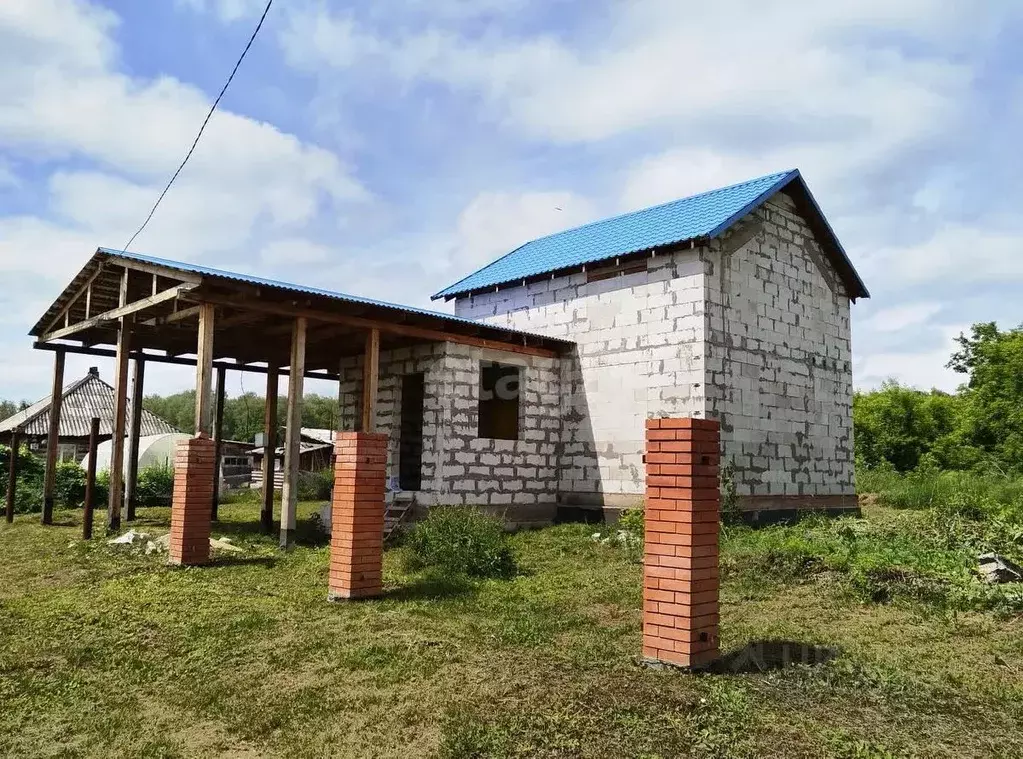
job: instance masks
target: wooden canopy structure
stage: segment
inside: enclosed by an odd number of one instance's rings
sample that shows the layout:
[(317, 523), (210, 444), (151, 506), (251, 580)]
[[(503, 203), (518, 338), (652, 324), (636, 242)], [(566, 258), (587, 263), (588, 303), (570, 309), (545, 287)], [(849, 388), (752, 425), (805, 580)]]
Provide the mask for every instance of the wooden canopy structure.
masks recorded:
[[(36, 349), (55, 351), (51, 427), (58, 425), (65, 353), (77, 353), (115, 358), (114, 439), (123, 438), (129, 427), (126, 417), (129, 361), (135, 361), (132, 410), (140, 410), (146, 363), (196, 365), (196, 432), (219, 440), (226, 370), (262, 373), (267, 376), (266, 445), (276, 447), (276, 416), (278, 376), (289, 376), (281, 532), (282, 546), (289, 544), (294, 529), (303, 378), (339, 379), (339, 361), (348, 356), (365, 354), (361, 430), (373, 432), (379, 351), (428, 342), (450, 342), (539, 356), (557, 356), (571, 347), (570, 343), (436, 312), (100, 247), (31, 330)], [(123, 448), (115, 445), (111, 465), (108, 528), (120, 528)], [(51, 428), (47, 449), (43, 521), (51, 522), (57, 433)], [(273, 466), (264, 467), (264, 500), (261, 518), (267, 531), (272, 526)], [(138, 413), (131, 414), (128, 450), (138, 444)], [(128, 472), (129, 519), (133, 518), (133, 472)]]

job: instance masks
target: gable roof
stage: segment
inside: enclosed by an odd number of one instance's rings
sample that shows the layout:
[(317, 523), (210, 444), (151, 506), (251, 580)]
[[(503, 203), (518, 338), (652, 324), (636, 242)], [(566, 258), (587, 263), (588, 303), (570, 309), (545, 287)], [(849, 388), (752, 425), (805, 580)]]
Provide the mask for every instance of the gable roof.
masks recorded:
[(870, 296), (798, 171), (792, 170), (765, 176), (649, 208), (602, 220), (536, 239), (523, 245), (434, 295), (434, 299), (455, 297), (589, 264), (679, 243), (708, 240), (720, 234), (782, 190), (790, 194), (805, 217), (852, 298)]
[[(109, 436), (113, 435), (113, 417), (114, 395), (113, 387), (100, 379), (98, 375), (91, 371), (82, 378), (66, 386), (63, 391), (60, 416), (59, 437), (88, 437), (90, 433), (91, 419), (95, 416), (100, 418), (100, 436)], [(37, 436), (48, 436), (51, 400), (48, 395), (43, 399), (0, 422), (0, 433), (9, 433), (17, 429), (22, 434)], [(140, 436), (158, 435), (180, 432), (175, 427), (143, 408), (141, 422)]]

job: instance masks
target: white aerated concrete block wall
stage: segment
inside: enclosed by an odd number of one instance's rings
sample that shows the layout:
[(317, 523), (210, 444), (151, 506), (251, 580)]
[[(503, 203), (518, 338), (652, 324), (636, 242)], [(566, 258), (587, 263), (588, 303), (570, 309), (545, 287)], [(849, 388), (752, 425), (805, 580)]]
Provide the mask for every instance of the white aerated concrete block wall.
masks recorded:
[(644, 492), (644, 420), (652, 415), (720, 418), (724, 461), (732, 461), (742, 506), (752, 509), (848, 506), (855, 493), (851, 420), (850, 302), (833, 269), (787, 196), (780, 195), (708, 246), (648, 258), (647, 270), (587, 284), (585, 272), (457, 299), (454, 311), (461, 316), (576, 342), (576, 353), (561, 362), (563, 432), (558, 484), (563, 503), (637, 504)]
[(561, 373), (563, 430), (558, 485), (564, 503), (628, 505), (641, 501), (645, 488), (643, 457), (646, 418), (651, 415), (703, 416), (705, 408), (704, 357), (705, 316), (704, 301), (706, 264), (699, 249), (652, 257), (646, 271), (588, 283), (582, 273), (456, 300), (455, 314), (521, 330), (575, 341), (576, 353), (561, 359)]
[(851, 409), (850, 301), (809, 228), (788, 197), (779, 194), (718, 243), (711, 254), (715, 274), (707, 278), (708, 310), (707, 362), (710, 409), (721, 422), (725, 459), (735, 466), (737, 491), (751, 508), (777, 508), (803, 500), (804, 505), (841, 506), (839, 498), (855, 495)]
[[(529, 356), (505, 351), (476, 348), (452, 343), (441, 343), (380, 352), (376, 419), (377, 431), (389, 435), (387, 471), (389, 480), (398, 476), (402, 374), (424, 372), (424, 412), (422, 489), (416, 493), (416, 503), (423, 505), (469, 505), (487, 507), (513, 524), (545, 523), (553, 520), (558, 489), (558, 456), (562, 432), (560, 359)], [(478, 437), (481, 362), (520, 366), (519, 440), (511, 441)], [(353, 430), (362, 405), (362, 357), (352, 357), (342, 366), (342, 427)]]

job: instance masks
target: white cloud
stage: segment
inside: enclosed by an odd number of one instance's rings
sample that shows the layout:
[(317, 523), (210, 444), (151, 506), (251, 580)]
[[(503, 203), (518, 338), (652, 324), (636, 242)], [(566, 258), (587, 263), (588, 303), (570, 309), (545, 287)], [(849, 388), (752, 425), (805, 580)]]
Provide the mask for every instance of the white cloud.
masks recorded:
[(1023, 281), (1023, 226), (1015, 225), (1000, 229), (994, 225), (981, 227), (970, 225), (949, 223), (939, 227), (931, 237), (917, 244), (881, 250), (876, 255), (878, 268), (885, 268), (895, 273), (899, 278), (911, 283), (951, 281), (961, 285), (965, 283)]
[(916, 302), (883, 309), (877, 312), (868, 320), (864, 326), (877, 332), (899, 332), (912, 327), (918, 327), (927, 323), (942, 310), (942, 304), (937, 302)]

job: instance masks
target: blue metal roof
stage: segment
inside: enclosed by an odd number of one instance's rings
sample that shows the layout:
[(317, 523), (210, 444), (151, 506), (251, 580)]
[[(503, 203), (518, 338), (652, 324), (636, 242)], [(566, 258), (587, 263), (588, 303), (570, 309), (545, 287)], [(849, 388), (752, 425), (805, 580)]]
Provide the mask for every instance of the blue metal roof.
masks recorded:
[(255, 285), (282, 289), (299, 293), (327, 297), (352, 303), (376, 306), (412, 313), (442, 318), (466, 323), (477, 324), (474, 320), (442, 312), (399, 304), (318, 288), (279, 281), (217, 269), (196, 264), (159, 258), (131, 252), (99, 247), (98, 252), (107, 255), (141, 262), (201, 275), (221, 278)]
[(800, 175), (797, 169), (762, 177), (649, 208), (602, 220), (540, 238), (527, 243), (436, 294), (433, 298), (447, 298), (551, 272), (693, 239), (718, 235)]

